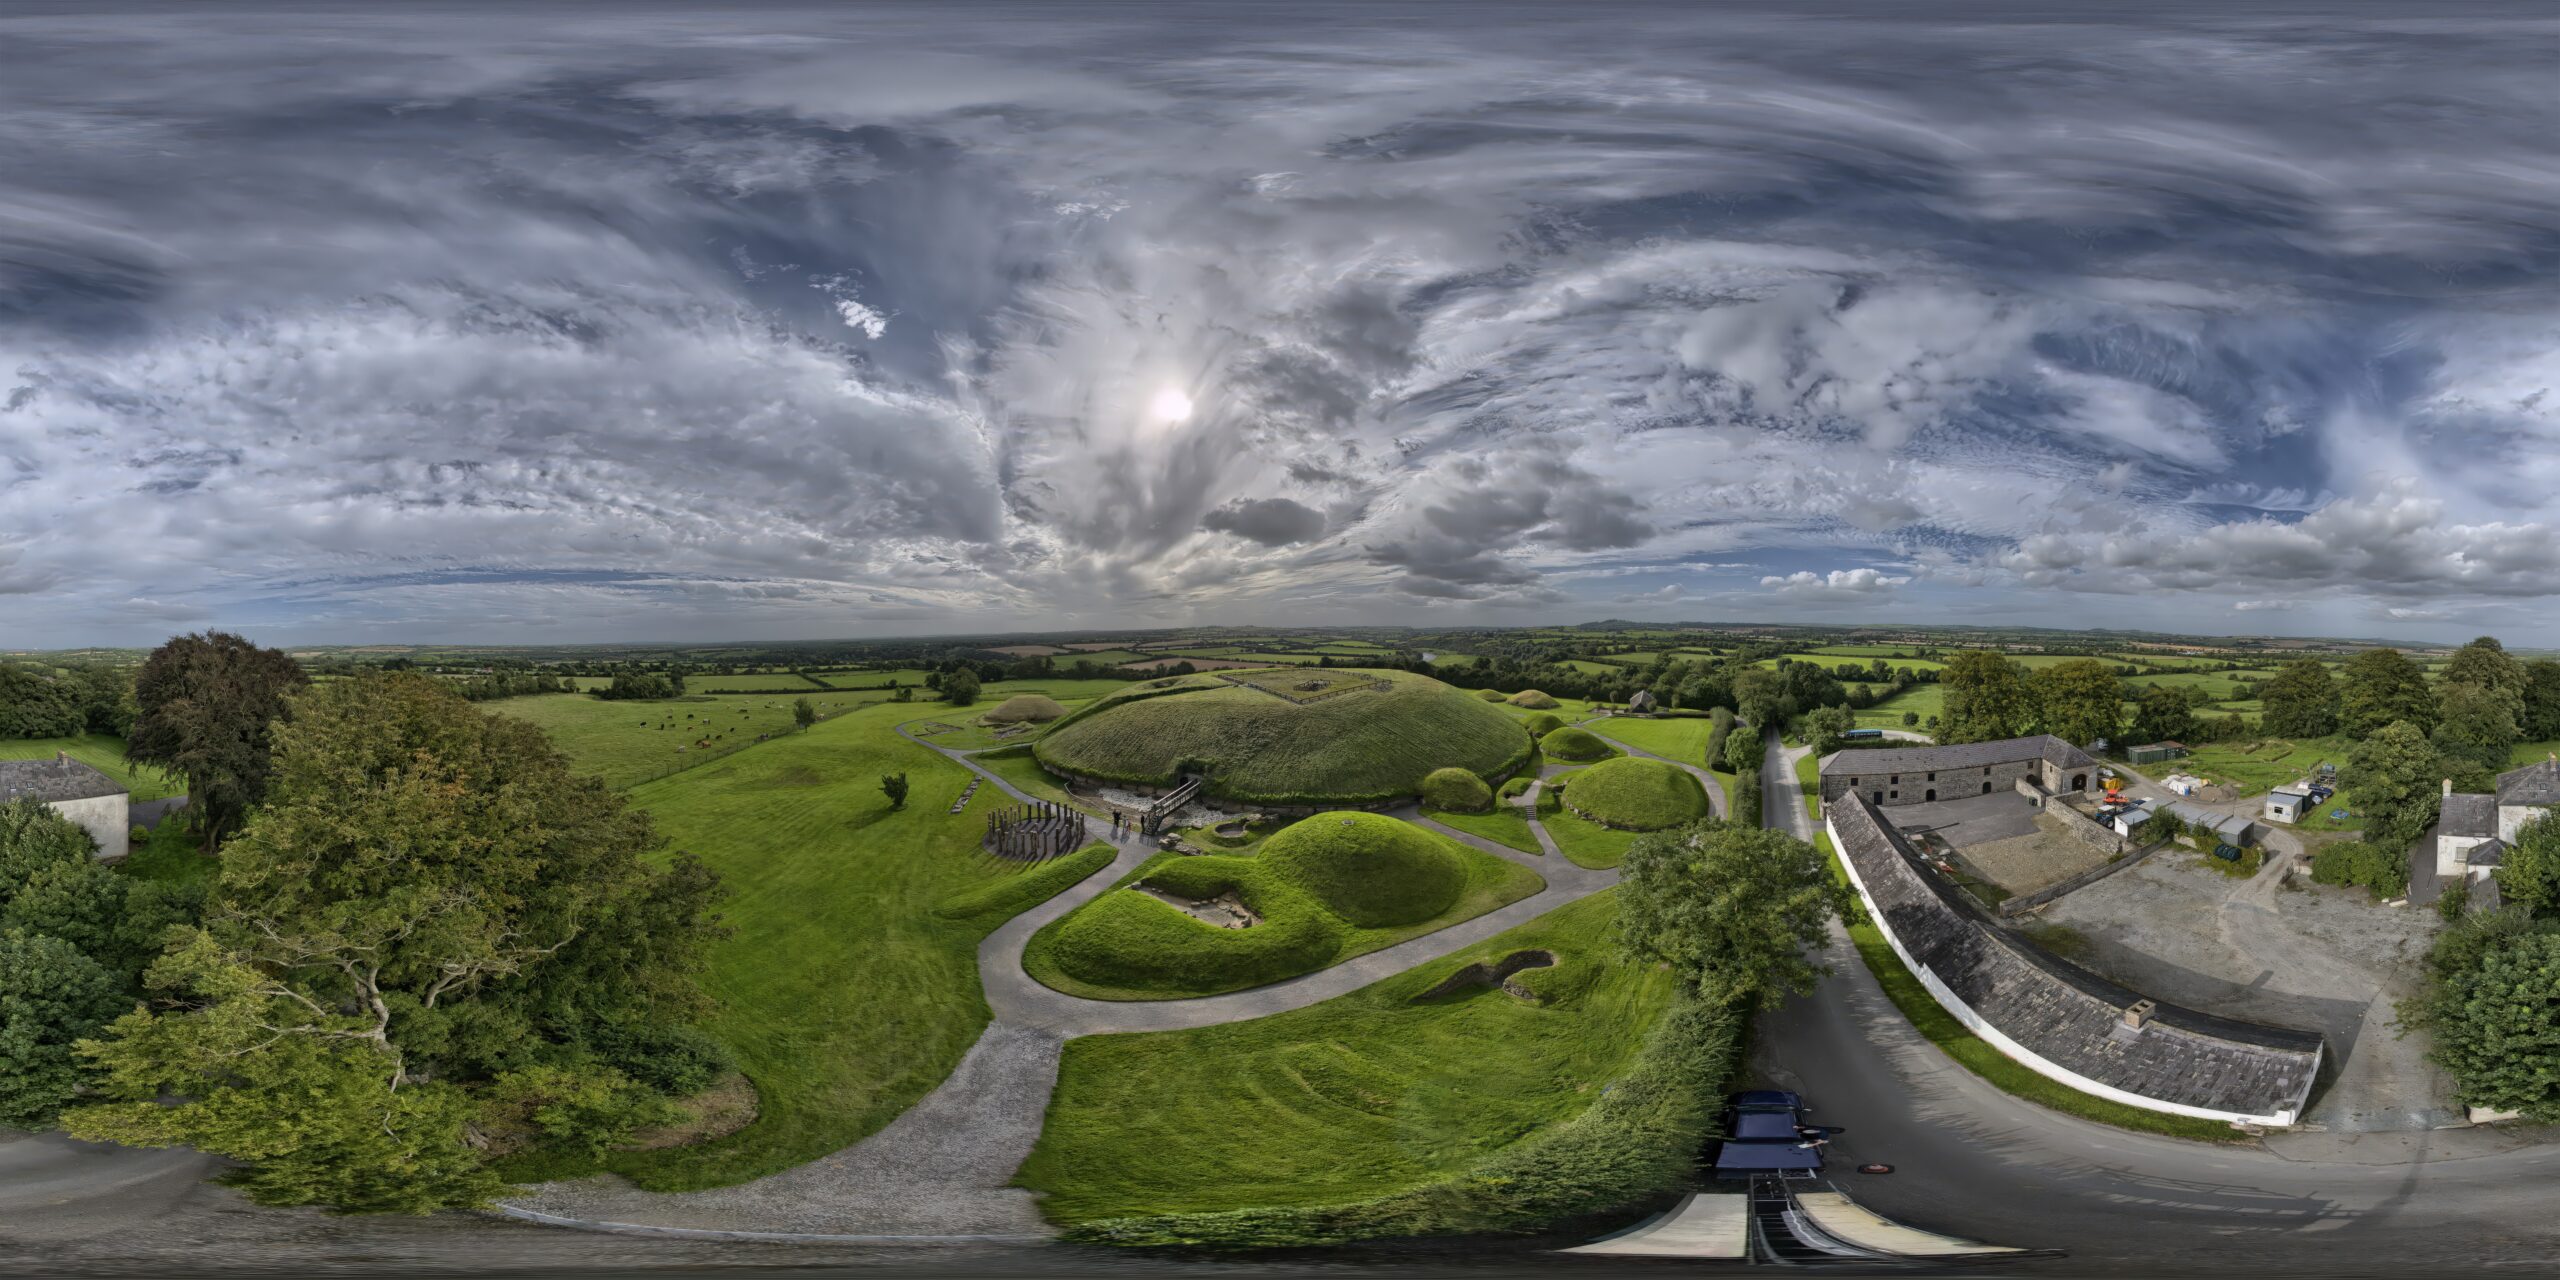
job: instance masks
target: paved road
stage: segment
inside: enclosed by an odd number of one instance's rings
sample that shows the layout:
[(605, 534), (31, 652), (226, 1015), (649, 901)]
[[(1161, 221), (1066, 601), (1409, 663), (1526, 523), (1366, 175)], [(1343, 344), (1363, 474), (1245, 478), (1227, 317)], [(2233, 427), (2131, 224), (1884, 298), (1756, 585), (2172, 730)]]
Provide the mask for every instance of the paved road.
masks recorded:
[[(1878, 1160), (1897, 1167), (1891, 1177), (1849, 1177), (1847, 1187), (1863, 1205), (1915, 1225), (2005, 1244), (2070, 1251), (2060, 1272), (2150, 1274), (2191, 1270), (2259, 1270), (2281, 1274), (2370, 1274), (2387, 1262), (2394, 1275), (2495, 1264), (2503, 1275), (2560, 1265), (2560, 1145), (2478, 1154), (2490, 1142), (2471, 1131), (2383, 1135), (2306, 1135), (2282, 1153), (2255, 1146), (2215, 1147), (2135, 1134), (2062, 1116), (1999, 1092), (1917, 1036), (1836, 928), (1827, 957), (1835, 972), (1815, 993), (1762, 1018), (1756, 1032), (1754, 1066), (1770, 1080), (1806, 1093), (1824, 1122), (1846, 1127), (1831, 1149), (1835, 1169)], [(1791, 766), (1795, 754), (1772, 742), (1762, 771), (1770, 824), (1809, 831)]]

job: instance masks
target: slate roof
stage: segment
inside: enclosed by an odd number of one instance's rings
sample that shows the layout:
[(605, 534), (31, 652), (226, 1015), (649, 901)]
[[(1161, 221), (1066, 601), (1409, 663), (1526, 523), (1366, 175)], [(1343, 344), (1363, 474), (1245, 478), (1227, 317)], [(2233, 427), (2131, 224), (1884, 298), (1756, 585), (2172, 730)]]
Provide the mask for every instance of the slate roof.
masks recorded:
[(0, 761), (0, 803), (30, 798), (47, 803), (125, 794), (129, 788), (97, 769), (77, 760), (59, 757), (50, 759)]
[(2494, 837), (2468, 849), (2465, 856), (2469, 866), (2497, 866), (2502, 864), (2504, 851), (2506, 847), (2502, 841)]
[(2260, 1116), (2302, 1111), (2324, 1048), (2320, 1035), (2228, 1019), (2159, 1001), (2147, 1026), (2137, 1031), (2122, 1025), (2124, 1008), (2145, 997), (2053, 955), (1994, 922), (1964, 894), (1920, 867), (1909, 844), (1864, 797), (1852, 794), (1829, 809), (1842, 856), (1856, 869), (1871, 909), (1910, 954), (1971, 1009), (2013, 1041), (2065, 1070), (2142, 1097), (2216, 1112)]
[(2560, 762), (2547, 757), (2543, 762), (2532, 763), (2498, 775), (2495, 799), (2498, 805), (2560, 805)]
[(1823, 777), (1835, 774), (1906, 773), (1964, 769), (2042, 759), (2064, 769), (2093, 768), (2097, 763), (2079, 748), (2049, 734), (1952, 746), (1843, 750), (1821, 758), (1818, 771)]
[(2455, 793), (2442, 797), (2438, 827), (2440, 834), (2457, 837), (2487, 837), (2496, 835), (2498, 798), (2487, 794)]

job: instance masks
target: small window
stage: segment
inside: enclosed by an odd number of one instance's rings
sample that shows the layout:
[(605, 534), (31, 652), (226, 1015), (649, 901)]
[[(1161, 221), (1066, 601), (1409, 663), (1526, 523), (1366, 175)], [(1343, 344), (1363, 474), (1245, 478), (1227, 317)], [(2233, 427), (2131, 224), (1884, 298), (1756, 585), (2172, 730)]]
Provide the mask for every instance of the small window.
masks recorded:
[(1898, 789), (1890, 793), (1892, 798), (1898, 799)]
[(1898, 775), (1893, 775), (1889, 777), (1889, 783), (1898, 784)]
[(1931, 772), (1927, 774), (1926, 780), (1934, 782), (1936, 779), (1936, 772)]

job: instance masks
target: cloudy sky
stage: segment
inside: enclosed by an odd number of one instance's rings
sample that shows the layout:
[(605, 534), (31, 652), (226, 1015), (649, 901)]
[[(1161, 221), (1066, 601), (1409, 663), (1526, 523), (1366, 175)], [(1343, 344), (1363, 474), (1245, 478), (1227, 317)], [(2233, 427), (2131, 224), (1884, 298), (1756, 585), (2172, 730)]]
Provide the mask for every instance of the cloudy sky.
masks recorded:
[(2548, 6), (2128, 6), (1774, 5), (1075, 5), (675, 9), (631, 5), (0, 11), (0, 646), (132, 643), (216, 623), (291, 642), (775, 638), (1202, 622), (1932, 621), (2549, 641), (2560, 627), (2560, 31)]

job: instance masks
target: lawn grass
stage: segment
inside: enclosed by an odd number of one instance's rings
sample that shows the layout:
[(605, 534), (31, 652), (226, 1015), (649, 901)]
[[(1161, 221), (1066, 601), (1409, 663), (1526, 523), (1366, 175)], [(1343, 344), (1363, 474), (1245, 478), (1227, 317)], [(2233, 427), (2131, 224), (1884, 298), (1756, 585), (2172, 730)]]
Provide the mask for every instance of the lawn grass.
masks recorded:
[(988, 920), (999, 923), (1044, 902), (1116, 860), (1117, 851), (1112, 845), (1097, 842), (1066, 856), (1023, 865), (1010, 875), (981, 883), (943, 899), (933, 907), (935, 916), (952, 920)]
[[(1293, 673), (1275, 673), (1271, 691), (1205, 676), (1168, 691), (1139, 684), (1055, 723), (1035, 747), (1040, 762), (1054, 769), (1100, 780), (1163, 786), (1190, 769), (1206, 769), (1208, 794), (1250, 803), (1366, 802), (1414, 795), (1432, 769), (1455, 766), (1492, 778), (1516, 769), (1531, 749), (1528, 737), (1510, 718), (1470, 693), (1409, 672), (1378, 671), (1362, 686), (1304, 701), (1293, 698)], [(1342, 681), (1350, 672), (1339, 670), (1298, 677)]]
[(185, 780), (152, 767), (127, 761), (124, 740), (113, 735), (93, 733), (67, 737), (32, 739), (0, 739), (0, 760), (45, 759), (62, 752), (107, 774), (127, 788), (130, 800), (137, 803), (185, 793)]
[[(675, 850), (692, 851), (722, 875), (726, 893), (719, 910), (732, 935), (712, 948), (703, 982), (719, 1007), (703, 1028), (730, 1048), (759, 1094), (759, 1117), (734, 1135), (689, 1147), (611, 1154), (602, 1164), (653, 1190), (683, 1190), (733, 1183), (792, 1167), (845, 1147), (887, 1124), (948, 1076), (988, 1019), (974, 960), (977, 943), (1000, 918), (941, 919), (932, 910), (958, 893), (1012, 877), (1022, 869), (980, 853), (981, 811), (1001, 798), (985, 788), (962, 815), (948, 812), (971, 776), (962, 767), (897, 737), (891, 728), (909, 707), (873, 706), (631, 790)], [(906, 772), (914, 789), (904, 810), (891, 811), (875, 780), (890, 772)]]
[(1542, 855), (1543, 851), (1537, 842), (1520, 807), (1504, 801), (1498, 801), (1490, 812), (1466, 813), (1427, 809), (1422, 811), (1426, 817), (1452, 828), (1528, 854)]
[[(1585, 868), (1604, 869), (1616, 867), (1641, 833), (1614, 830), (1586, 820), (1564, 808), (1553, 786), (1555, 779), (1548, 779), (1548, 786), (1541, 789), (1538, 802), (1540, 822), (1559, 849), (1568, 859)], [(1558, 775), (1569, 778), (1572, 774)]]
[[(1615, 893), (1584, 898), (1464, 951), (1341, 997), (1280, 1015), (1194, 1030), (1085, 1037), (1068, 1042), (1040, 1142), (1018, 1174), (1016, 1184), (1044, 1193), (1043, 1213), (1061, 1224), (1132, 1215), (1336, 1203), (1426, 1183), (1462, 1170), (1590, 1106), (1629, 1060), (1674, 995), (1670, 977), (1650, 967), (1620, 963), (1610, 939)], [(1561, 963), (1541, 976), (1539, 1005), (1487, 988), (1416, 1005), (1411, 999), (1460, 967), (1527, 949), (1551, 950)]]
[(1579, 771), (1564, 796), (1565, 806), (1580, 816), (1613, 829), (1631, 831), (1655, 831), (1683, 825), (1706, 815), (1709, 806), (1702, 787), (1686, 769), (1666, 761), (1622, 756)]
[[(1925, 732), (1929, 719), (1943, 715), (1943, 689), (1937, 683), (1916, 684), (1870, 707), (1855, 711), (1856, 727), (1902, 729)], [(1908, 726), (1903, 723), (1904, 713), (1917, 714), (1917, 722)]]
[(786, 692), (795, 694), (827, 691), (831, 686), (795, 673), (757, 673), (759, 674), (697, 675), (687, 677), (688, 692), (705, 693), (719, 691), (734, 691), (750, 693)]
[[(2185, 758), (2143, 767), (2154, 774), (2180, 770), (2235, 787), (2241, 796), (2259, 795), (2276, 786), (2289, 784), (2306, 776), (2322, 761), (2344, 767), (2355, 740), (2340, 734), (2327, 737), (2303, 739), (2262, 738), (2198, 746)], [(2334, 797), (2322, 810), (2342, 804)]]
[(1705, 765), (1705, 744), (1712, 731), (1712, 722), (1708, 717), (1685, 717), (1649, 719), (1627, 717), (1607, 717), (1591, 721), (1583, 726), (1586, 730), (1624, 745), (1687, 764)]
[(1796, 760), (1793, 769), (1807, 813), (1818, 824), (1820, 820), (1820, 806), (1819, 759), (1815, 754), (1808, 752)]
[[(1134, 1001), (1209, 995), (1254, 987), (1323, 968), (1454, 925), (1540, 891), (1546, 882), (1532, 870), (1416, 826), (1384, 818), (1427, 849), (1453, 860), (1458, 878), (1446, 906), (1425, 918), (1362, 926), (1343, 912), (1384, 921), (1412, 914), (1352, 901), (1358, 862), (1318, 860), (1319, 866), (1273, 854), (1276, 838), (1250, 857), (1158, 855), (1099, 897), (1038, 931), (1024, 949), (1023, 969), (1046, 986), (1083, 998)], [(1234, 886), (1263, 919), (1249, 930), (1227, 930), (1195, 921), (1168, 905), (1125, 889), (1150, 880), (1175, 882), (1186, 891)], [(1305, 822), (1325, 823), (1337, 815), (1319, 815)], [(1392, 896), (1396, 885), (1386, 885), (1377, 896)]]
[(152, 829), (147, 839), (133, 844), (126, 859), (114, 868), (118, 873), (131, 878), (174, 884), (210, 883), (219, 871), (219, 858), (201, 854), (201, 841), (184, 823), (173, 817)]
[[(481, 704), (485, 710), (532, 722), (545, 730), (578, 771), (600, 775), (609, 786), (621, 789), (702, 764), (755, 744), (757, 736), (794, 733), (794, 703), (804, 696), (827, 717), (883, 702), (889, 695), (883, 692), (832, 692), (811, 688), (800, 692), (755, 696), (688, 695), (680, 698), (645, 701), (610, 701), (579, 694), (551, 694), (502, 699)], [(708, 747), (694, 746), (709, 738)]]
[(1039, 765), (1025, 743), (997, 750), (978, 753), (969, 757), (972, 763), (999, 777), (1025, 793), (1044, 800), (1073, 805), (1077, 802), (1055, 778)]
[[(1870, 918), (1848, 926), (1848, 932), (1866, 967), (1916, 1031), (1962, 1066), (2004, 1092), (2063, 1113), (2124, 1129), (2198, 1141), (2224, 1143), (2247, 1141), (2247, 1135), (2223, 1123), (2130, 1106), (2068, 1088), (2010, 1058), (1966, 1028), (1932, 996), (1902, 960)], [(1846, 887), (1850, 881), (1826, 832), (1816, 832), (1816, 844), (1829, 859), (1834, 881)]]

